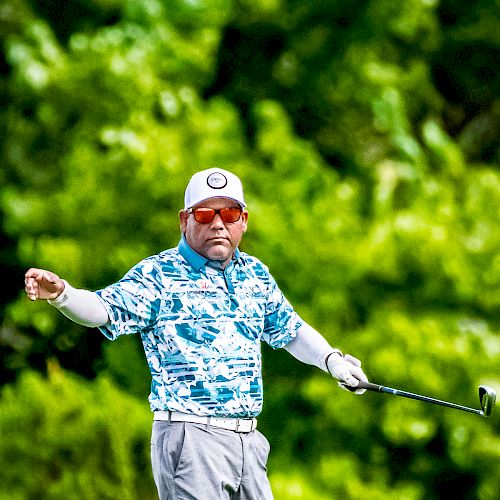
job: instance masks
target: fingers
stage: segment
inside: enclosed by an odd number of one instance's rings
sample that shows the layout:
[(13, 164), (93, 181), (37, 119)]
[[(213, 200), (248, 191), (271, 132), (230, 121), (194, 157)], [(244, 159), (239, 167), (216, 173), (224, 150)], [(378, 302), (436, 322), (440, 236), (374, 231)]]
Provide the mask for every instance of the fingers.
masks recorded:
[[(356, 384), (350, 387), (356, 387), (359, 385), (359, 381), (368, 382), (368, 379), (361, 368), (361, 361), (354, 357), (346, 353), (345, 360), (351, 363), (350, 371), (352, 375), (356, 380)], [(366, 392), (366, 389), (356, 389), (354, 392), (355, 394), (360, 395)]]
[(42, 281), (44, 279), (52, 283), (56, 282), (61, 278), (54, 273), (50, 271), (42, 269), (34, 268), (30, 268), (25, 274), (25, 279), (33, 278), (38, 281)]
[(359, 395), (365, 393), (366, 389), (361, 388), (357, 388), (361, 380), (368, 381), (364, 373), (361, 370), (360, 374), (359, 372), (354, 375), (350, 375), (343, 379), (338, 382), (339, 387), (347, 391), (352, 392)]
[(361, 367), (361, 361), (357, 358), (349, 354), (346, 354), (344, 357), (345, 360), (349, 362), (358, 367)]
[(25, 274), (25, 290), (27, 295), (30, 300), (34, 301), (40, 298), (47, 299), (45, 298), (50, 298), (50, 293), (54, 291), (56, 285), (61, 279), (55, 274), (49, 271), (35, 268), (30, 268)]
[(353, 365), (347, 362), (343, 361), (342, 362), (336, 363), (331, 367), (331, 372), (333, 376), (346, 385), (352, 387), (356, 387), (360, 381), (352, 374), (352, 370), (358, 368)]
[(25, 280), (30, 279), (36, 279), (42, 276), (45, 271), (41, 269), (34, 268), (30, 268), (25, 274)]
[[(342, 376), (340, 380), (345, 384), (351, 387), (357, 387), (359, 383), (359, 379), (354, 376), (353, 369), (347, 366), (346, 367), (338, 373)], [(353, 368), (355, 368), (354, 365)]]
[(350, 390), (356, 394), (362, 394), (367, 391), (364, 389), (358, 389), (354, 390), (348, 388), (355, 388), (359, 385), (359, 381), (368, 382), (368, 379), (361, 368), (361, 361), (353, 356), (348, 354), (346, 354), (344, 358), (342, 358), (333, 364), (332, 369), (332, 373), (339, 381), (339, 386), (345, 390)]
[(39, 269), (31, 268), (26, 272), (25, 277), (25, 290), (27, 295), (30, 300), (34, 301), (38, 298), (39, 292), (38, 282), (43, 278), (43, 270)]
[(368, 382), (368, 380), (366, 376), (361, 368), (356, 366), (353, 366), (350, 371), (353, 376), (359, 381)]
[(353, 356), (349, 354), (346, 354), (344, 358), (347, 361), (353, 365), (351, 369), (350, 370), (351, 374), (358, 380), (366, 382), (368, 382), (368, 380), (366, 376), (361, 368), (361, 361)]

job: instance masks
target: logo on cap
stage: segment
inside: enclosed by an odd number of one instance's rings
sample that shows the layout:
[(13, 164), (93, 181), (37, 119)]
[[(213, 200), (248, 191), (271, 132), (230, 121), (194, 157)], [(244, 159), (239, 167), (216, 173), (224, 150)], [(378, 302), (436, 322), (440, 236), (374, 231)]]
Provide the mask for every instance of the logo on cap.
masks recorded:
[(207, 178), (207, 182), (208, 186), (214, 189), (220, 189), (224, 188), (227, 184), (227, 180), (226, 178), (222, 173), (218, 172), (214, 172)]

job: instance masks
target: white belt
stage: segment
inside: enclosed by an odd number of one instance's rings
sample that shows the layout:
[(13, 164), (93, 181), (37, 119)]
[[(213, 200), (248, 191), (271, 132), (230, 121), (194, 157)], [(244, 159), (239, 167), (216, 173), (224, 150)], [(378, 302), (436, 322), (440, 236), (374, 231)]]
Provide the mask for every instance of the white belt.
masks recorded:
[(257, 426), (257, 419), (253, 418), (250, 419), (232, 418), (208, 417), (191, 414), (187, 414), (179, 412), (163, 411), (154, 411), (154, 420), (177, 422), (183, 422), (198, 423), (212, 426), (243, 433), (247, 433), (253, 431)]

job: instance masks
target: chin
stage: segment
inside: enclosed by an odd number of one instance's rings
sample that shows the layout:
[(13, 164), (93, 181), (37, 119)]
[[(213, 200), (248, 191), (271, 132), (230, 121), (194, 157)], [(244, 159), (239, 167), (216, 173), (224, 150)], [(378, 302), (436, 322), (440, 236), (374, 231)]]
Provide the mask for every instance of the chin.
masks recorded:
[(225, 242), (224, 243), (220, 243), (208, 245), (206, 249), (206, 255), (210, 260), (214, 260), (223, 261), (230, 259), (233, 253), (233, 250), (231, 246)]
[(225, 254), (223, 255), (219, 253), (215, 254), (209, 254), (208, 257), (211, 260), (215, 261), (219, 261), (223, 262), (230, 259), (230, 255)]
[(207, 255), (207, 257), (211, 260), (219, 261), (223, 261), (227, 260), (231, 257), (231, 253), (226, 250), (222, 251), (209, 251)]

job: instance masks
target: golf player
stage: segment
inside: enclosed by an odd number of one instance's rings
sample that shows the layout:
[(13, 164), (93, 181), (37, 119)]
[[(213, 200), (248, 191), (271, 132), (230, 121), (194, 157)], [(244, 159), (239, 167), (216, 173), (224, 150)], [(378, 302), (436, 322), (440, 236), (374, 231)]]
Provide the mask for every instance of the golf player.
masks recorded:
[(25, 291), (31, 300), (44, 299), (73, 321), (89, 327), (98, 327), (107, 338), (113, 340), (122, 335), (138, 333), (141, 337), (152, 379), (149, 401), (154, 416), (151, 444), (152, 469), (160, 499), (242, 499), (265, 500), (273, 498), (266, 470), (270, 443), (256, 428), (263, 401), (260, 342), (264, 341), (273, 348), (284, 348), (301, 362), (317, 366), (357, 393), (365, 392), (355, 388), (360, 381), (367, 381), (359, 360), (334, 348), (314, 329), (301, 319), (281, 292), (266, 266), (259, 260), (239, 250), (238, 246), (247, 228), (248, 214), (240, 178), (225, 170), (216, 168), (200, 171), (193, 175), (186, 188), (184, 208), (179, 213), (181, 236), (178, 246), (145, 259), (133, 267), (120, 281), (96, 292), (74, 288), (50, 271), (32, 268), (25, 274)]

